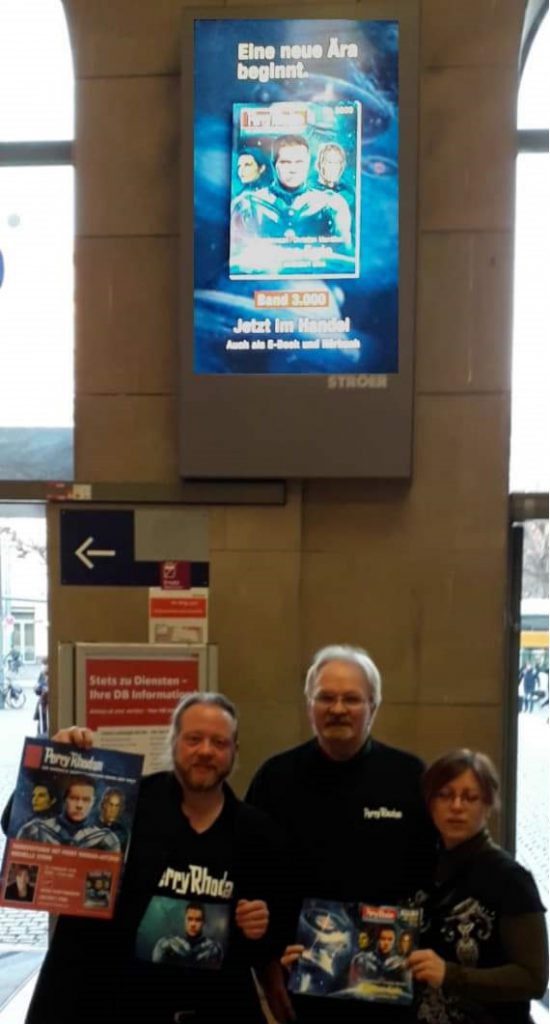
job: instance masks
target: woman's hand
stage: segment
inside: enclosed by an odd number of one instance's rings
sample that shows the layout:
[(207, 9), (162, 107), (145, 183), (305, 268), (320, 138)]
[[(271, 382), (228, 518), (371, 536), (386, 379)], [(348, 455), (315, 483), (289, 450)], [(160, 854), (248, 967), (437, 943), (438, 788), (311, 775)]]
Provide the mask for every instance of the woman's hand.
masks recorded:
[(92, 731), (86, 728), (74, 725), (67, 729), (61, 729), (52, 737), (53, 741), (61, 743), (67, 743), (82, 749), (90, 749), (93, 745), (93, 735)]
[(300, 958), (304, 951), (305, 947), (303, 945), (295, 944), (293, 945), (288, 945), (282, 954), (280, 962), (287, 970)]
[(258, 939), (262, 938), (266, 931), (269, 923), (269, 912), (267, 904), (262, 900), (254, 900), (252, 901), (240, 899), (237, 904), (235, 914), (235, 918), (237, 925), (242, 931), (246, 938), (251, 939)]
[(412, 972), (413, 978), (417, 981), (424, 982), (432, 987), (437, 988), (441, 987), (444, 981), (446, 966), (445, 961), (440, 957), (431, 949), (420, 949), (413, 952), (407, 959), (407, 966)]

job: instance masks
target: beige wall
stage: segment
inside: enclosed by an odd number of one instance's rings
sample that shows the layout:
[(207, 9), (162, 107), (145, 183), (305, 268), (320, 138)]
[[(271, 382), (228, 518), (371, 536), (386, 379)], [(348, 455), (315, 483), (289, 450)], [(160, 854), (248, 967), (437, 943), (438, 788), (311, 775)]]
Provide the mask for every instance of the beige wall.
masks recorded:
[[(261, 758), (308, 735), (300, 697), (302, 672), (316, 646), (339, 639), (367, 646), (383, 670), (386, 697), (376, 726), (379, 737), (429, 757), (458, 742), (483, 747), (500, 761), (504, 664), (510, 333), (516, 68), (523, 10), (517, 0), (422, 0), (415, 435), (413, 484), (316, 481), (290, 485), (286, 507), (217, 507), (211, 509), (212, 639), (220, 645), (220, 687), (239, 702), (244, 723), (239, 788)], [(77, 82), (77, 475), (81, 481), (167, 483), (177, 480), (176, 430), (179, 31), (181, 0), (64, 0), (74, 47)], [(61, 588), (52, 576), (52, 640), (146, 640), (146, 593), (138, 590)], [(50, 511), (51, 565), (57, 565), (58, 508)]]

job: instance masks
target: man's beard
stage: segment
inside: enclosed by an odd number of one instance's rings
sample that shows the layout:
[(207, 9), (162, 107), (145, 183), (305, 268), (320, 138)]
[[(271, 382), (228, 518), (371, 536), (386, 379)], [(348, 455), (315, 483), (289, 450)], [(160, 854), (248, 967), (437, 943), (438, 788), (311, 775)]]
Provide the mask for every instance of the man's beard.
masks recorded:
[(220, 769), (215, 766), (196, 764), (184, 769), (179, 765), (175, 765), (175, 771), (178, 778), (187, 790), (191, 792), (207, 792), (217, 788), (230, 773), (233, 766), (233, 760), (228, 768)]

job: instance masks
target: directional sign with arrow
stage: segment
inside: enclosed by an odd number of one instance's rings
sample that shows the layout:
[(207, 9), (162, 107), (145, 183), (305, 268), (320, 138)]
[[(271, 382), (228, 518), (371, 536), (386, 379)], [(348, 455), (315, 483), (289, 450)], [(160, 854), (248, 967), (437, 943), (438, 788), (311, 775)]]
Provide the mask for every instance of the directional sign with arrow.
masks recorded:
[(75, 553), (77, 558), (79, 558), (88, 569), (94, 569), (94, 563), (91, 559), (93, 557), (97, 558), (104, 557), (116, 557), (116, 551), (112, 549), (110, 550), (105, 550), (93, 549), (89, 546), (93, 543), (94, 539), (91, 535), (78, 547)]
[[(135, 560), (135, 520), (133, 511), (119, 510), (61, 510), (60, 530), (61, 534), (61, 581), (62, 585), (156, 587), (163, 585), (161, 569), (167, 562)], [(208, 587), (208, 562), (188, 561), (188, 587)], [(179, 551), (174, 551), (174, 559), (178, 557)]]
[(106, 510), (84, 511), (61, 510), (61, 583), (66, 585), (137, 586), (157, 586), (159, 582), (159, 563), (150, 561), (136, 561), (134, 549), (134, 511)]

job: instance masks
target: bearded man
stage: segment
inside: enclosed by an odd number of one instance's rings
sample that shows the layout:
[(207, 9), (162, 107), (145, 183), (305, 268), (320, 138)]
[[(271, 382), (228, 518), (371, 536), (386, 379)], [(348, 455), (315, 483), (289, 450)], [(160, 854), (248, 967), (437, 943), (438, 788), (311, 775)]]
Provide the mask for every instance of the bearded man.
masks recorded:
[[(280, 853), (277, 830), (263, 813), (239, 801), (225, 781), (231, 771), (238, 747), (236, 709), (222, 694), (193, 693), (184, 697), (173, 714), (170, 736), (172, 770), (147, 776), (142, 780), (127, 865), (114, 918), (107, 921), (61, 917), (40, 974), (26, 1024), (55, 1020), (57, 1024), (74, 1024), (75, 1006), (81, 1023), (175, 1024), (190, 1019), (197, 1024), (216, 1024), (225, 1019), (244, 1024), (261, 1024), (264, 1020), (251, 971), (281, 951), (274, 919), (283, 897), (278, 881)], [(186, 914), (198, 899), (219, 955), (215, 958), (158, 957), (159, 938), (182, 927)], [(74, 726), (53, 738), (86, 749), (92, 745), (91, 731)]]

